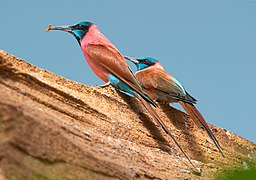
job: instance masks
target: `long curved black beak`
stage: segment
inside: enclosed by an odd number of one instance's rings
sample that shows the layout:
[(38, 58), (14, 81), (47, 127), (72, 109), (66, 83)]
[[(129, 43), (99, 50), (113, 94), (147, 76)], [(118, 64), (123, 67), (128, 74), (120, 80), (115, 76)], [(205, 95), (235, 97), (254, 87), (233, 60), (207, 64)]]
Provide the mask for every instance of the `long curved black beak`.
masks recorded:
[(52, 30), (59, 30), (71, 33), (72, 32), (72, 28), (69, 26), (57, 26), (53, 27), (49, 24), (47, 29), (45, 30), (48, 32)]
[(135, 64), (138, 64), (139, 62), (136, 58), (128, 56), (124, 56), (124, 58), (130, 61)]

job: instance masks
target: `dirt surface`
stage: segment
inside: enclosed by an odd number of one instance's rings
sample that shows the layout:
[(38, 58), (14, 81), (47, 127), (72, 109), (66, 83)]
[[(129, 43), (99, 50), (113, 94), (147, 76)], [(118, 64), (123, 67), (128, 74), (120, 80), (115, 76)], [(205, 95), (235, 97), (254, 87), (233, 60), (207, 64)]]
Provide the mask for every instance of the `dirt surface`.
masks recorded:
[(255, 161), (256, 145), (251, 142), (224, 129), (210, 125), (217, 138), (224, 149), (225, 159), (221, 156), (205, 132), (199, 130), (188, 116), (182, 112), (166, 105), (159, 106), (156, 110), (159, 115), (168, 126), (180, 144), (196, 166), (202, 170), (201, 176), (193, 173), (188, 162), (173, 142), (154, 122), (137, 100), (118, 93), (110, 87), (103, 88), (85, 85), (74, 82), (34, 66), (3, 51), (0, 51), (0, 179), (214, 179), (218, 173), (235, 168), (241, 168)]

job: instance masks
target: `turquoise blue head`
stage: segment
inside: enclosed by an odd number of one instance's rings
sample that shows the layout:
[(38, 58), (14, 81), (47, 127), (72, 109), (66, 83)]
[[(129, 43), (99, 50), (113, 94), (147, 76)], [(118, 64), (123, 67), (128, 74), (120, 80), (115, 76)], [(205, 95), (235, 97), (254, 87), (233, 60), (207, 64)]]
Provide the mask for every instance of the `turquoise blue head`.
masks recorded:
[(70, 33), (75, 37), (79, 44), (81, 44), (81, 42), (83, 38), (86, 34), (93, 23), (85, 21), (81, 22), (80, 22), (73, 25), (67, 26), (61, 26), (51, 27), (47, 29), (50, 30), (59, 30), (64, 31)]
[(149, 67), (154, 65), (158, 62), (159, 62), (158, 60), (150, 57), (134, 58), (135, 57), (124, 56), (125, 58), (126, 59), (132, 62), (136, 65), (137, 69), (137, 71), (142, 70)]

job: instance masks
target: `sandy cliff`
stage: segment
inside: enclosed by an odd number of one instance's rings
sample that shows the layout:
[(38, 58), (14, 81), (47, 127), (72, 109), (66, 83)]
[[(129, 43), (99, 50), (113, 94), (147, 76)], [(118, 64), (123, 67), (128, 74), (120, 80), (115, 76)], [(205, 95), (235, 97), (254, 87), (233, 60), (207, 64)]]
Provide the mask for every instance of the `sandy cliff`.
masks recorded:
[(3, 51), (0, 51), (0, 179), (130, 179), (134, 178), (143, 179), (147, 178), (166, 179), (213, 179), (217, 173), (236, 167), (241, 168), (245, 167), (255, 160), (256, 145), (224, 129), (210, 125), (217, 138), (224, 149), (225, 159), (220, 155), (206, 133), (199, 130), (185, 113), (170, 107), (163, 105), (155, 110), (168, 126), (196, 166), (203, 170), (200, 176), (193, 174), (189, 168), (189, 164), (170, 138), (157, 126), (137, 100), (118, 93), (109, 87), (105, 88), (84, 85), (74, 82), (32, 65)]

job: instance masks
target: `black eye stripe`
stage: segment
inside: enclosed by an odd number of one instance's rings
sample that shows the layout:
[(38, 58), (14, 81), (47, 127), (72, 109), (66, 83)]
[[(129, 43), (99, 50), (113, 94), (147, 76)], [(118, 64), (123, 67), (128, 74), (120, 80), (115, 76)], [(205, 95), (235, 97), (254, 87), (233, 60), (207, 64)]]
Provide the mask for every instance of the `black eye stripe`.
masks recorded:
[(79, 24), (74, 27), (77, 29), (83, 29), (85, 27), (83, 25)]
[(146, 59), (147, 60), (143, 60), (142, 63), (145, 64), (150, 65), (154, 65), (156, 63), (150, 62), (150, 61)]

